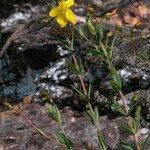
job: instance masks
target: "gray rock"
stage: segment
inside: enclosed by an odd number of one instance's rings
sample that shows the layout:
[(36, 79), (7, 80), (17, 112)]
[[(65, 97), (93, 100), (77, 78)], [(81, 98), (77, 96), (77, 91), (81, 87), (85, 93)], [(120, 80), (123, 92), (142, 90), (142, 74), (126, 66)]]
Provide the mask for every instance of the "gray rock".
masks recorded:
[[(50, 72), (56, 75), (51, 76), (44, 75), (47, 83), (50, 84), (53, 82), (58, 85), (59, 83), (63, 86), (70, 87), (70, 82), (67, 81), (75, 82), (79, 81), (71, 75), (73, 74), (69, 71), (62, 71), (67, 69), (66, 63), (59, 68), (52, 69), (50, 68), (56, 65), (60, 62), (68, 59), (68, 53), (63, 48), (61, 44), (66, 38), (70, 36), (70, 28), (62, 29), (52, 22), (48, 24), (42, 23), (40, 22), (44, 19), (39, 18), (32, 21), (19, 30), (18, 32), (11, 37), (13, 37), (8, 44), (8, 46), (6, 42), (6, 49), (8, 50), (8, 54), (9, 58), (14, 65), (21, 70), (26, 70), (25, 68), (28, 66), (33, 69), (41, 69), (41, 73), (47, 65), (46, 70), (50, 70)], [(126, 93), (139, 89), (144, 89), (149, 88), (150, 84), (150, 70), (146, 64), (139, 62), (136, 49), (131, 41), (122, 43), (122, 37), (128, 35), (129, 28), (124, 28), (121, 34), (121, 37), (118, 36), (114, 50), (114, 55), (113, 60), (118, 72), (121, 76), (123, 83), (123, 91)], [(82, 57), (86, 70), (85, 76), (85, 80), (88, 82), (92, 81), (93, 86), (97, 86), (103, 94), (107, 95), (108, 91), (111, 90), (108, 80), (110, 79), (108, 72), (104, 69), (100, 59), (96, 58), (94, 62), (92, 57), (87, 54), (84, 47), (84, 41), (77, 37), (77, 42), (76, 49), (83, 48), (78, 53)], [(142, 31), (139, 29), (133, 33), (137, 36), (132, 40), (138, 44), (139, 49), (145, 48), (149, 53), (149, 42), (147, 39), (143, 39), (139, 36)], [(115, 28), (106, 24), (103, 26), (112, 30)], [(13, 84), (17, 87), (15, 88), (18, 92), (18, 83)], [(32, 73), (33, 75), (33, 80), (35, 79), (36, 73)], [(57, 75), (57, 73), (61, 76), (60, 79)], [(63, 85), (61, 83), (63, 77)], [(53, 85), (49, 85), (48, 90), (50, 87)], [(33, 89), (37, 89), (39, 86), (36, 87)], [(32, 91), (32, 93), (35, 93), (35, 90)], [(19, 84), (23, 86), (25, 84)], [(9, 69), (10, 62), (8, 66)]]
[[(5, 149), (11, 149), (12, 147), (16, 149), (33, 149), (31, 150), (41, 149), (45, 150), (47, 149), (56, 150), (63, 149), (61, 146), (56, 143), (49, 140), (39, 134), (20, 116), (16, 116), (10, 111), (3, 113), (0, 114), (0, 119), (1, 125), (0, 123), (0, 128), (3, 128), (0, 135), (0, 143), (4, 150)], [(74, 145), (74, 150), (78, 149), (81, 150), (85, 149), (86, 150), (97, 150), (99, 149), (97, 136), (96, 131), (96, 129), (89, 121), (85, 116), (75, 111), (72, 111), (67, 108), (62, 111), (63, 125), (64, 129), (68, 135), (71, 139)], [(37, 104), (26, 104), (22, 105), (22, 113), (24, 113), (28, 118), (32, 120), (35, 125), (48, 135), (50, 135), (55, 134), (58, 128), (58, 126), (48, 116), (45, 112), (45, 107), (42, 107)], [(115, 122), (115, 121), (107, 118), (107, 116), (105, 116), (101, 118), (100, 127), (103, 133), (108, 145), (108, 147), (112, 147), (115, 148), (117, 145), (119, 138), (119, 132), (118, 127)]]

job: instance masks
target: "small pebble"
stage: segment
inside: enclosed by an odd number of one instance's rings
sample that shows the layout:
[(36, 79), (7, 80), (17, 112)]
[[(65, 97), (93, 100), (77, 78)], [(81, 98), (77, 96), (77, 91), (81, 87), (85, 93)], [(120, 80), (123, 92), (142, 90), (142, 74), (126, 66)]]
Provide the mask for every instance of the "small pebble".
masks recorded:
[(149, 131), (150, 130), (146, 128), (142, 128), (141, 130), (141, 134), (147, 134)]

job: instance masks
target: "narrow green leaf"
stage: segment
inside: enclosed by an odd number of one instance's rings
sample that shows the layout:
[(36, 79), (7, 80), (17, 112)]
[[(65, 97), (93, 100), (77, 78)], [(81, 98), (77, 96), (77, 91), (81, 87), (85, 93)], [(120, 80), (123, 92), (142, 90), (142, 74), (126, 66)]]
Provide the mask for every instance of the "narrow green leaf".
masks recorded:
[(100, 24), (97, 28), (97, 32), (98, 36), (97, 34), (98, 40), (98, 42), (101, 43), (103, 38), (104, 38), (103, 24), (101, 22)]
[(54, 105), (56, 112), (58, 122), (61, 123), (61, 115), (59, 110), (56, 105)]
[(112, 65), (111, 68), (109, 68), (111, 76), (112, 76), (112, 80), (111, 82), (113, 85), (115, 89), (116, 87), (116, 90), (121, 90), (122, 88), (122, 83), (120, 75), (119, 75), (116, 70)]
[(71, 86), (73, 89), (74, 90), (78, 93), (76, 94), (79, 94), (84, 101), (86, 97), (83, 92), (76, 88), (75, 86), (71, 85)]
[(91, 122), (94, 124), (94, 116), (91, 112), (90, 110), (86, 110), (86, 112)]
[(129, 110), (128, 114), (131, 114), (134, 109), (136, 108), (140, 101), (141, 100), (137, 100), (134, 104), (131, 105)]
[(112, 61), (112, 48), (109, 46), (107, 46), (108, 55), (109, 59), (109, 61)]
[[(69, 52), (72, 52), (74, 49), (74, 31), (72, 34), (72, 38), (71, 41), (68, 37), (67, 40), (67, 44), (64, 44), (66, 48)], [(62, 44), (63, 44), (63, 43), (62, 42)]]
[(97, 105), (94, 109), (94, 124), (97, 125), (98, 125), (99, 121), (99, 117), (100, 119), (99, 115), (99, 111)]
[(86, 110), (88, 117), (89, 117), (91, 122), (95, 125), (94, 122), (94, 116), (95, 118), (94, 114), (95, 115), (93, 110), (90, 104), (86, 107), (88, 108)]
[(104, 55), (103, 51), (99, 51), (95, 49), (89, 49), (88, 52), (92, 54), (94, 56), (103, 57), (101, 58), (106, 58), (105, 53)]
[(124, 148), (124, 150), (134, 150), (134, 148), (133, 148), (129, 145), (122, 145), (122, 148)]
[(115, 91), (117, 91), (121, 90), (121, 86), (117, 83), (114, 81), (109, 81), (112, 87)]
[(139, 59), (143, 62), (149, 61), (150, 57), (150, 56), (146, 50), (143, 50), (139, 53), (141, 54), (138, 54)]
[(56, 132), (58, 133), (56, 134), (59, 141), (61, 143), (66, 146), (68, 150), (72, 150), (73, 146), (73, 143), (72, 142), (63, 132), (59, 131), (60, 132)]
[(140, 123), (141, 115), (141, 106), (138, 106), (135, 114), (135, 120), (134, 118), (135, 122), (136, 129), (137, 133), (140, 127)]
[(57, 107), (56, 105), (49, 104), (47, 107), (47, 112), (50, 117), (55, 121), (58, 123), (61, 123), (61, 116), (60, 112)]
[(96, 35), (96, 30), (93, 24), (92, 25), (92, 20), (91, 16), (87, 16), (86, 24), (88, 29), (90, 33), (94, 36)]
[(83, 26), (79, 26), (78, 29), (79, 34), (83, 37), (85, 37), (84, 30)]
[(84, 68), (81, 58), (78, 59), (78, 64), (80, 75), (83, 74), (84, 74)]
[(100, 42), (100, 45), (104, 54), (105, 57), (108, 58), (108, 55), (107, 50), (102, 42), (101, 44)]
[(66, 43), (65, 46), (65, 47), (67, 51), (71, 52), (71, 50), (70, 45), (69, 47)]
[(100, 146), (100, 150), (107, 150), (107, 148), (105, 140), (102, 134), (103, 133), (98, 133), (98, 138)]
[(79, 68), (76, 67), (75, 64), (71, 63), (73, 62), (69, 62), (67, 63), (69, 68), (77, 75), (80, 75), (81, 73), (79, 69)]
[(112, 99), (112, 107), (118, 112), (125, 116), (127, 116), (127, 114), (123, 106), (119, 106), (121, 105), (114, 99)]
[(133, 135), (134, 133), (131, 128), (132, 127), (125, 126), (121, 126), (122, 130), (130, 135)]
[(115, 44), (116, 38), (116, 33), (113, 38), (113, 40), (111, 44), (111, 49), (113, 49)]

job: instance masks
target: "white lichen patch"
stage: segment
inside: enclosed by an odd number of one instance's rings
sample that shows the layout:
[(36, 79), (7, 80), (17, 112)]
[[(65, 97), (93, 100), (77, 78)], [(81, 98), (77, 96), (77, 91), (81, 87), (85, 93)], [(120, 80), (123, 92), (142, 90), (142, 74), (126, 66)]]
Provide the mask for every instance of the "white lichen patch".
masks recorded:
[(68, 53), (68, 51), (63, 49), (60, 44), (59, 46), (58, 44), (57, 49), (57, 51), (60, 55), (61, 56), (67, 55)]
[[(36, 71), (29, 68), (28, 68), (26, 72), (18, 82), (15, 80), (15, 76), (16, 75), (10, 72), (9, 74), (7, 71), (2, 73), (3, 75), (6, 74), (7, 74), (6, 78), (1, 81), (3, 85), (2, 88), (2, 95), (9, 96), (17, 96), (14, 98), (21, 98), (25, 96), (39, 96), (41, 91), (46, 90), (48, 90), (54, 98), (55, 97), (66, 97), (68, 93), (70, 94), (68, 89), (62, 86), (59, 86), (58, 84), (60, 80), (64, 80), (68, 77), (66, 75), (68, 71), (66, 67), (65, 66), (65, 59), (61, 59), (60, 61), (51, 63), (50, 64), (49, 66), (43, 69)], [(5, 81), (9, 81), (9, 83), (10, 84), (5, 84)], [(14, 80), (11, 80), (10, 82), (10, 79), (14, 79)]]
[(23, 24), (29, 21), (29, 19), (34, 18), (32, 17), (36, 14), (42, 13), (40, 11), (42, 10), (38, 8), (41, 6), (32, 6), (32, 7), (25, 9), (27, 8), (23, 8), (20, 10), (18, 10), (14, 13), (10, 15), (7, 19), (2, 19), (4, 20), (0, 21), (0, 27), (5, 30), (8, 30), (13, 28), (17, 26), (15, 25), (22, 24)]
[(147, 128), (142, 128), (141, 130), (141, 134), (143, 134), (144, 135), (149, 133), (149, 129)]
[(146, 79), (150, 78), (147, 74), (143, 74), (143, 75), (142, 79), (144, 80), (148, 80)]
[(41, 78), (51, 78), (49, 79), (56, 81), (54, 82), (59, 83), (60, 79), (63, 80), (67, 78), (66, 73), (67, 75), (67, 71), (68, 71), (65, 67), (66, 60), (64, 59), (62, 59), (62, 60), (56, 63), (51, 63), (50, 66), (52, 67), (49, 67), (42, 73)]
[(1, 27), (10, 27), (16, 24), (16, 22), (20, 21), (24, 21), (28, 20), (31, 16), (31, 13), (16, 12), (16, 13), (11, 15), (8, 19), (2, 21), (1, 23)]
[(118, 73), (120, 74), (121, 78), (125, 79), (124, 80), (124, 81), (128, 81), (130, 76), (131, 76), (131, 72), (126, 69), (121, 69), (123, 70), (119, 70)]
[(52, 95), (58, 97), (60, 97), (63, 93), (63, 89), (64, 91), (63, 87), (56, 85), (52, 85), (51, 87), (50, 85), (50, 90), (53, 92)]

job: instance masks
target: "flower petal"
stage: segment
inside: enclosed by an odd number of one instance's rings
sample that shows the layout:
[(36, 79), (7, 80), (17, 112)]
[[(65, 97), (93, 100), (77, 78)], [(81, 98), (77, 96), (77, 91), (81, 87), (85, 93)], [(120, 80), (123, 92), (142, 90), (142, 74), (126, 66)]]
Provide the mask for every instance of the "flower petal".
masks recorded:
[(49, 16), (54, 17), (58, 16), (60, 12), (60, 9), (57, 7), (53, 8), (52, 8), (49, 13)]
[(65, 16), (66, 15), (62, 14), (57, 17), (56, 18), (57, 23), (62, 27), (62, 28), (66, 26), (68, 22), (66, 21)]
[(66, 20), (71, 23), (74, 24), (76, 23), (76, 17), (74, 13), (73, 13), (71, 9), (67, 9), (66, 13), (65, 14)]
[(74, 0), (67, 0), (65, 1), (67, 8), (69, 8), (74, 5)]

